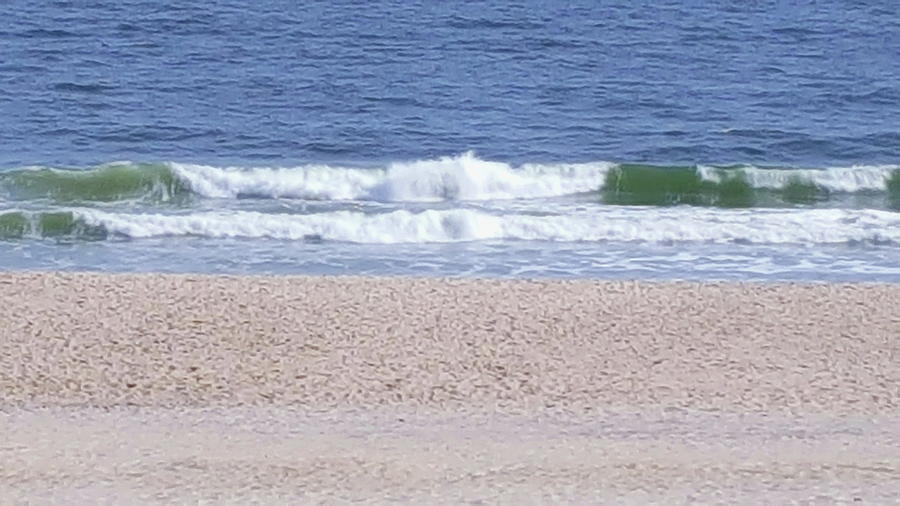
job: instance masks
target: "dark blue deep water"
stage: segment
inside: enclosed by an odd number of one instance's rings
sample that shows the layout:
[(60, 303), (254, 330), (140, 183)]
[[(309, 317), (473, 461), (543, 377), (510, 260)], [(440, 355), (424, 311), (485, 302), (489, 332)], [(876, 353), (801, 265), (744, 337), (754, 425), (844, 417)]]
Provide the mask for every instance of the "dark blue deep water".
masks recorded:
[(286, 2), (6, 1), (0, 23), (0, 268), (473, 275), (856, 280), (900, 280), (900, 4), (891, 1), (729, 2), (464, 2), (374, 1)]

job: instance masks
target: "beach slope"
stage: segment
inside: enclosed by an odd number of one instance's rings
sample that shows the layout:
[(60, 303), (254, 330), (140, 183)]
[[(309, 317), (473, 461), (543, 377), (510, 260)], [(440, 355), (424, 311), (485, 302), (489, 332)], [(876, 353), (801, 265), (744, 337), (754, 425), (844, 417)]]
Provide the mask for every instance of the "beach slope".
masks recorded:
[(638, 282), (465, 280), (337, 277), (239, 277), (57, 273), (2, 273), (0, 281), (0, 495), (13, 501), (64, 502), (68, 500), (270, 502), (334, 499), (416, 502), (552, 502), (731, 500), (832, 500), (887, 502), (900, 487), (900, 286), (865, 284), (642, 283)]

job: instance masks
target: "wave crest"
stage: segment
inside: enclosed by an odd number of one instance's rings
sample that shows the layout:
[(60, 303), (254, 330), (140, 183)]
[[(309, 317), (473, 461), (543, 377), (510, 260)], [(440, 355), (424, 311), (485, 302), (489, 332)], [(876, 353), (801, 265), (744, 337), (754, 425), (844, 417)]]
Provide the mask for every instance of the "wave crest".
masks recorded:
[(550, 198), (598, 191), (598, 201), (610, 204), (637, 205), (664, 205), (681, 204), (728, 207), (780, 207), (826, 200), (840, 194), (864, 194), (874, 207), (900, 208), (900, 165), (842, 167), (825, 169), (780, 169), (745, 166), (720, 167), (704, 166), (660, 166), (601, 162), (509, 165), (501, 162), (482, 160), (470, 152), (455, 156), (406, 162), (395, 162), (381, 168), (368, 169), (326, 165), (308, 165), (280, 168), (246, 168), (174, 163), (112, 163), (81, 171), (41, 167), (0, 171), (0, 200), (47, 200), (64, 203), (134, 200), (182, 203), (194, 196), (221, 199), (248, 197), (263, 199), (285, 198), (328, 201), (421, 202), (509, 200)]
[(448, 200), (490, 200), (551, 197), (591, 191), (600, 188), (611, 163), (559, 164), (550, 165), (528, 164), (516, 168), (504, 163), (483, 160), (469, 152), (458, 156), (408, 162), (396, 162), (383, 169), (364, 169), (317, 165), (310, 165), (291, 168), (220, 168), (209, 166), (171, 163), (174, 173), (189, 184), (193, 191), (203, 196), (217, 198), (234, 198), (242, 196), (273, 198), (296, 198), (322, 200), (369, 200), (391, 202), (430, 202)]
[(273, 214), (252, 212), (209, 212), (186, 215), (139, 214), (117, 214), (88, 209), (73, 211), (78, 219), (91, 229), (101, 228), (111, 234), (137, 238), (168, 236), (195, 236), (215, 238), (266, 238), (284, 240), (321, 240), (372, 244), (433, 243), (496, 240), (522, 240), (572, 242), (597, 242), (786, 244), (899, 243), (900, 239), (900, 215), (888, 211), (831, 209), (719, 210), (704, 208), (630, 208), (609, 206), (563, 215), (495, 214), (472, 209), (429, 210), (421, 212), (402, 210), (371, 214), (349, 211), (302, 215)]
[(127, 162), (114, 162), (88, 170), (69, 170), (44, 167), (30, 167), (0, 173), (0, 195), (15, 200), (47, 199), (59, 202), (99, 201), (104, 202), (137, 199), (166, 202), (186, 193), (187, 189), (183, 181), (176, 177), (166, 164), (138, 164)]

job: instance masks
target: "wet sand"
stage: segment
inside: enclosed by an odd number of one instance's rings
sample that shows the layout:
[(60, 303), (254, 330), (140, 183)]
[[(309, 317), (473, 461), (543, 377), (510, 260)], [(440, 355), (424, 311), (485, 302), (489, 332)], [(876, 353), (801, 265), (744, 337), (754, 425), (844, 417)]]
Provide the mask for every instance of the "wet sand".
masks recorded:
[(353, 499), (405, 502), (603, 502), (801, 500), (890, 502), (900, 480), (900, 285), (645, 283), (582, 281), (524, 281), (330, 277), (229, 277), (44, 273), (0, 273), (0, 434), (0, 496), (13, 502), (122, 501), (290, 502)]

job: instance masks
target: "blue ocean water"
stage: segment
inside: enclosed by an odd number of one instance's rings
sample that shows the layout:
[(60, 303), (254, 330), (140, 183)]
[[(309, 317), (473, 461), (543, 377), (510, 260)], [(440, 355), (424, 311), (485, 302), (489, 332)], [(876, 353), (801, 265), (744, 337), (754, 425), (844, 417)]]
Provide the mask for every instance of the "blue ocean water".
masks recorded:
[(0, 22), (0, 267), (9, 268), (238, 272), (614, 277), (716, 279), (900, 280), (900, 26), (900, 7), (889, 1), (746, 2), (712, 6), (701, 2), (304, 2), (12, 1)]

